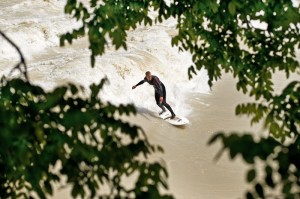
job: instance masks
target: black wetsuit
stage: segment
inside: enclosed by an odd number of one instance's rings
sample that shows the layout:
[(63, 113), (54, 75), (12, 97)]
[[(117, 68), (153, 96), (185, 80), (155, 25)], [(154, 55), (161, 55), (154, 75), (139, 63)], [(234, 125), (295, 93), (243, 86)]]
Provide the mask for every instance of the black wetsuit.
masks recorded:
[[(164, 84), (160, 81), (158, 77), (154, 75), (152, 75), (152, 79), (149, 81), (145, 76), (144, 80), (142, 80), (135, 86), (138, 86), (144, 83), (145, 82), (147, 82), (154, 87), (155, 91), (155, 98), (157, 105), (163, 110), (161, 111), (165, 111), (164, 105), (169, 111), (170, 111), (172, 115), (176, 115), (175, 114), (170, 106), (166, 101), (166, 90)], [(161, 104), (159, 98), (162, 97), (163, 97), (163, 101)]]

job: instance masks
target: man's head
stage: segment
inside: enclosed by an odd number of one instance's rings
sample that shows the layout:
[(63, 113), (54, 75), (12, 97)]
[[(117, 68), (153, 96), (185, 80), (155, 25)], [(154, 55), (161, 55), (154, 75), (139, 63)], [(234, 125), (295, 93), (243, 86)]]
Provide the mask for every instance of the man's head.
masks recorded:
[(152, 78), (151, 72), (149, 71), (148, 70), (145, 74), (148, 81), (150, 81)]

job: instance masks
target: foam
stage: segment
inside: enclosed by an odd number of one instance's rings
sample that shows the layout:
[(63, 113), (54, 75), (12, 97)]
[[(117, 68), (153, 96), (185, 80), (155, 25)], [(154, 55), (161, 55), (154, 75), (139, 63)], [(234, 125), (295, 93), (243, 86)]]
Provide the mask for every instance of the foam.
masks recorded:
[[(30, 0), (26, 0), (12, 5), (8, 4), (7, 6), (2, 8), (0, 24), (0, 28), (11, 40), (17, 44), (27, 59), (31, 59), (31, 57), (48, 48), (59, 45), (59, 36), (64, 33), (70, 30), (74, 27), (78, 26), (74, 19), (72, 19), (63, 13), (64, 2), (55, 0), (50, 1), (38, 0), (34, 1)], [(0, 58), (7, 60), (13, 60), (16, 58), (14, 49), (2, 38), (0, 40), (1, 51)]]
[(147, 82), (133, 90), (130, 88), (144, 78), (146, 71), (151, 71), (153, 75), (157, 75), (165, 85), (167, 90), (167, 100), (174, 110), (185, 116), (191, 111), (190, 107), (186, 107), (184, 103), (189, 92), (193, 92), (210, 93), (207, 83), (208, 78), (205, 72), (201, 71), (197, 77), (191, 81), (188, 80), (187, 69), (192, 63), (191, 55), (186, 52), (179, 52), (177, 47), (171, 47), (171, 38), (168, 33), (169, 27), (155, 26), (153, 27), (141, 27), (134, 31), (129, 32), (128, 37), (128, 51), (121, 50), (117, 51), (112, 50), (103, 56), (98, 58), (96, 68), (102, 70), (97, 74), (106, 74), (111, 82), (110, 86), (105, 88), (103, 98), (112, 101), (117, 104), (127, 102), (134, 103), (137, 107), (141, 107), (156, 111), (159, 111), (154, 99), (154, 89)]

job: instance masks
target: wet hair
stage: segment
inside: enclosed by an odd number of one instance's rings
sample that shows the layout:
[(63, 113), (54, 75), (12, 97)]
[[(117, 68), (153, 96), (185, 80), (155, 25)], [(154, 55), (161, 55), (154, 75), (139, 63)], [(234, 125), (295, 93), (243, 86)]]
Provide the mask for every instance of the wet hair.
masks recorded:
[(152, 72), (148, 71), (144, 74), (147, 76), (148, 74), (152, 74), (150, 73)]

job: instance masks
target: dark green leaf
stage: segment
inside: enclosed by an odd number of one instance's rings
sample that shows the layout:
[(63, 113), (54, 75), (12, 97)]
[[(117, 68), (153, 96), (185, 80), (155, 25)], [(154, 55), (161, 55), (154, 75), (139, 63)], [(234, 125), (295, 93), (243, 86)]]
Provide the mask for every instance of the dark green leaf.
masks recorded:
[(255, 169), (252, 169), (248, 171), (247, 176), (247, 182), (251, 182), (255, 179), (256, 175), (256, 173)]

